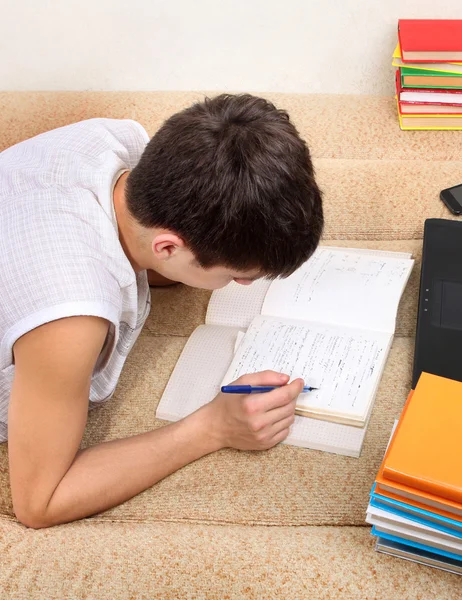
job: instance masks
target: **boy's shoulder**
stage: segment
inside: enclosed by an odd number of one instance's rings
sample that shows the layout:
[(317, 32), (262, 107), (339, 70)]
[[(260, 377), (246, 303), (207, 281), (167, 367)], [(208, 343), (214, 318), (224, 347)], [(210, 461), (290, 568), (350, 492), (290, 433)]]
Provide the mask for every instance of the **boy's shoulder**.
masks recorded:
[(136, 161), (144, 149), (149, 140), (149, 136), (141, 125), (136, 121), (128, 119), (93, 118), (60, 127), (40, 134), (17, 144), (0, 153), (0, 167), (6, 165), (11, 158), (16, 163), (15, 157), (20, 154), (22, 163), (31, 159), (35, 156), (42, 164), (60, 157), (63, 162), (65, 157), (74, 154), (90, 157), (99, 156), (107, 152), (112, 152), (129, 158), (134, 155)]
[(116, 151), (123, 148), (137, 150), (144, 147), (149, 140), (149, 136), (141, 125), (136, 121), (129, 119), (94, 118), (67, 125), (41, 134), (24, 143), (51, 146), (56, 149), (60, 148), (69, 152), (74, 152), (86, 155), (97, 155), (108, 148)]

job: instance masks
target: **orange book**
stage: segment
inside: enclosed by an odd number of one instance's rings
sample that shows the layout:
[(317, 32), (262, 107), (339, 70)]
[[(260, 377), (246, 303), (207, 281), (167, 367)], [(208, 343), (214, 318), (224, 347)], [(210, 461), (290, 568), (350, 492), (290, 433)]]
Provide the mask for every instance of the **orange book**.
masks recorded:
[[(418, 508), (431, 511), (444, 517), (454, 519), (462, 522), (462, 511), (460, 505), (451, 501), (445, 501), (427, 494), (421, 495), (415, 490), (388, 480), (383, 477), (383, 467), (389, 451), (391, 448), (391, 440), (378, 474), (376, 478), (376, 492), (391, 499), (406, 503)], [(396, 436), (400, 424), (415, 391), (411, 390), (401, 414), (401, 418), (394, 433)]]
[(383, 494), (401, 501), (415, 505), (419, 504), (424, 505), (427, 510), (431, 510), (445, 516), (449, 516), (462, 521), (462, 504), (429, 493), (388, 479), (383, 476), (383, 462), (376, 479), (376, 493)]
[(414, 393), (403, 414), (384, 461), (383, 476), (387, 479), (459, 504), (462, 511), (462, 454), (461, 450), (462, 430), (462, 383), (434, 375), (422, 373)]

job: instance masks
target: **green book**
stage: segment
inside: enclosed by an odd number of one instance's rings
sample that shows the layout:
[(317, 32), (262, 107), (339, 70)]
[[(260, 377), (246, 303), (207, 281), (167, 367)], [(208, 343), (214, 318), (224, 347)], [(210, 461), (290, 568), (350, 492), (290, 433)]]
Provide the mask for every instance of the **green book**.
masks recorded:
[(427, 69), (418, 69), (407, 67), (401, 67), (400, 71), (402, 88), (419, 88), (442, 89), (462, 89), (462, 74), (449, 73)]

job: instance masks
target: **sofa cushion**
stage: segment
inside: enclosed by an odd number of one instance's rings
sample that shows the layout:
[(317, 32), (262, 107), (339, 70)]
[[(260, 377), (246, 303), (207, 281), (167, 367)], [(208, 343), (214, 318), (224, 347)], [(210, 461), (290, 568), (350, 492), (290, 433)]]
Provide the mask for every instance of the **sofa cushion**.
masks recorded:
[[(307, 141), (315, 158), (334, 158), (338, 159), (452, 161), (462, 160), (462, 150), (459, 131), (401, 131), (398, 125), (395, 100), (391, 97), (344, 95), (262, 93), (279, 107), (286, 109), (300, 132)], [(207, 92), (0, 92), (0, 150), (29, 137), (56, 127), (94, 117), (129, 118), (138, 120), (152, 136), (165, 119), (194, 102), (203, 99)], [(208, 92), (211, 97), (218, 92)]]
[(454, 218), (439, 197), (440, 191), (462, 181), (462, 161), (431, 161), (350, 160), (316, 159), (315, 164), (317, 180), (324, 194), (325, 228), (324, 239), (373, 240), (399, 240), (422, 239), (425, 218)]
[[(119, 507), (80, 522), (41, 531), (28, 530), (14, 521), (8, 482), (7, 444), (0, 444), (0, 589), (12, 600), (47, 598), (206, 598), (263, 598), (351, 600), (429, 597), (450, 600), (460, 597), (459, 577), (374, 553), (369, 527), (363, 526), (368, 493), (384, 451), (394, 419), (398, 416), (410, 386), (423, 218), (449, 215), (437, 198), (440, 189), (460, 182), (462, 155), (459, 132), (400, 132), (393, 98), (346, 96), (264, 94), (290, 112), (292, 119), (310, 147), (320, 184), (324, 190), (326, 223), (324, 244), (409, 251), (415, 255), (417, 263), (400, 304), (395, 340), (377, 397), (360, 460), (281, 445), (268, 452), (254, 453), (225, 450), (197, 461)], [(164, 425), (155, 419), (155, 408), (189, 334), (204, 318), (210, 293), (178, 286), (152, 290), (153, 308), (143, 333), (129, 357), (114, 399), (90, 412), (82, 447), (135, 434)], [(151, 135), (169, 115), (204, 97), (200, 92), (66, 92), (8, 93), (0, 93), (0, 150), (49, 129), (92, 117), (132, 118), (142, 123)]]
[(253, 527), (171, 523), (94, 523), (84, 521), (47, 530), (30, 531), (14, 523), (7, 523), (0, 519), (0, 553), (2, 560), (0, 583), (4, 598), (11, 600), (42, 600), (46, 598), (120, 600), (176, 600), (181, 599), (226, 600), (298, 600), (305, 599), (328, 600), (389, 600), (393, 599), (420, 600), (424, 598), (455, 600), (460, 596), (460, 577), (416, 564), (375, 553), (369, 527)]

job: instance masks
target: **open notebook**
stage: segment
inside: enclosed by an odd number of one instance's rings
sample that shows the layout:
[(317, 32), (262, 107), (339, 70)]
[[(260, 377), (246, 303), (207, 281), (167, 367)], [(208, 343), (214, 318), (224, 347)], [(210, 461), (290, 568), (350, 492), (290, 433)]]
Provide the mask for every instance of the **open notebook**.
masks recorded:
[(205, 324), (196, 329), (187, 343), (167, 385), (157, 410), (157, 418), (175, 421), (182, 418), (213, 398), (218, 393), (220, 385), (231, 382), (244, 373), (270, 369), (285, 372), (294, 378), (299, 376), (319, 390), (300, 396), (297, 405), (297, 416), (286, 443), (353, 456), (359, 456), (375, 394), (392, 340), (399, 301), (413, 266), (411, 255), (403, 253), (328, 247), (319, 247), (311, 258), (289, 278), (275, 281), (261, 280), (247, 287), (233, 283), (213, 293), (209, 305)]

